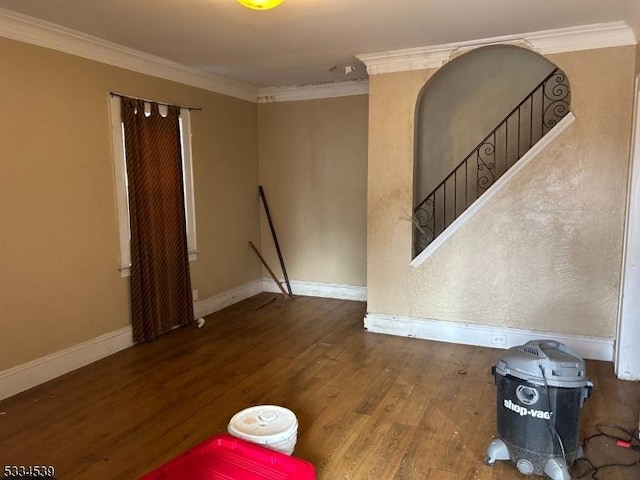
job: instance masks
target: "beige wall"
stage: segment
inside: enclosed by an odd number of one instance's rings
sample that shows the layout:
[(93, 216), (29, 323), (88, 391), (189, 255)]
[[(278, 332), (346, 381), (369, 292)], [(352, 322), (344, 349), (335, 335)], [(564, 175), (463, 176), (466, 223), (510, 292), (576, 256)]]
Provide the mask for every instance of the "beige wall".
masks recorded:
[[(259, 129), (260, 181), (264, 187), (290, 280), (365, 285), (366, 279), (366, 196), (368, 99), (366, 95), (326, 99), (264, 104), (258, 106)], [(266, 219), (263, 212), (262, 243), (266, 259), (274, 271), (280, 274), (280, 267)]]
[(260, 277), (260, 267), (245, 244), (248, 238), (259, 240), (258, 203), (255, 194), (258, 179), (257, 152), (257, 106), (251, 103), (18, 42), (0, 39), (1, 81), (4, 93), (0, 115), (0, 216), (2, 224), (0, 239), (0, 329), (2, 333), (0, 371), (104, 334), (130, 324), (128, 280), (119, 277), (119, 248), (108, 105), (109, 90), (186, 105), (201, 106), (203, 110), (192, 114), (197, 237), (200, 256), (192, 265), (193, 286), (203, 299)]
[(370, 111), (368, 195), (368, 308), (370, 312), (605, 337), (615, 337), (629, 150), (635, 50), (632, 46), (553, 55), (548, 58), (567, 73), (572, 87), (572, 109), (577, 118), (573, 126), (540, 157), (530, 165), (421, 267), (411, 268), (411, 225), (407, 219), (411, 211), (413, 111), (417, 94), (433, 70), (379, 75), (370, 77)]

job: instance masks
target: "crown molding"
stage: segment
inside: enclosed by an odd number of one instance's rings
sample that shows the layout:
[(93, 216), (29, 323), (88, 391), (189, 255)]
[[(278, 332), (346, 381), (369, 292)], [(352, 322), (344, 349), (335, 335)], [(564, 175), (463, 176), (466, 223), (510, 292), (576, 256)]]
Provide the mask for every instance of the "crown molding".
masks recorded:
[(258, 103), (269, 103), (331, 98), (347, 96), (368, 94), (368, 80), (364, 79), (344, 82), (329, 83), (294, 86), (269, 87), (259, 89), (258, 94)]
[(498, 44), (513, 44), (529, 48), (543, 55), (565, 52), (631, 45), (636, 44), (636, 38), (633, 30), (623, 21), (581, 26), (503, 36), (439, 45), (355, 55), (367, 66), (367, 72), (371, 75), (404, 71), (438, 68), (457, 55), (479, 47)]
[(256, 102), (258, 91), (256, 87), (206, 72), (111, 42), (58, 25), (5, 9), (0, 8), (0, 37), (19, 41), (55, 50), (137, 72), (249, 101)]

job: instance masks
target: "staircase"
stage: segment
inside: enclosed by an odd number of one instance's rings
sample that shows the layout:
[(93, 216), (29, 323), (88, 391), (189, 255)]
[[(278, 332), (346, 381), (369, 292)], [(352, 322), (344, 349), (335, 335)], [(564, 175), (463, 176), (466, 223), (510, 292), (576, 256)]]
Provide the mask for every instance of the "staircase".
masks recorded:
[(485, 192), (570, 111), (570, 88), (565, 75), (560, 69), (555, 69), (536, 86), (413, 210), (415, 257), (419, 254)]

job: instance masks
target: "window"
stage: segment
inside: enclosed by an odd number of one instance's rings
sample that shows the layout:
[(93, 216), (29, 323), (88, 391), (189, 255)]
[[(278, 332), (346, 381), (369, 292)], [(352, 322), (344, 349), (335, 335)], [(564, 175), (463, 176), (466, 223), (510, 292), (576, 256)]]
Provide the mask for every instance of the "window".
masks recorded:
[[(110, 115), (111, 119), (113, 152), (115, 173), (117, 209), (119, 226), (120, 264), (119, 268), (121, 277), (130, 277), (131, 262), (130, 239), (130, 224), (128, 200), (126, 156), (124, 141), (124, 126), (121, 119), (121, 105), (119, 96), (110, 95)], [(183, 186), (185, 198), (185, 212), (188, 250), (190, 261), (196, 260), (198, 251), (196, 245), (195, 212), (194, 201), (191, 138), (190, 113), (188, 109), (180, 108), (180, 130), (182, 154)]]

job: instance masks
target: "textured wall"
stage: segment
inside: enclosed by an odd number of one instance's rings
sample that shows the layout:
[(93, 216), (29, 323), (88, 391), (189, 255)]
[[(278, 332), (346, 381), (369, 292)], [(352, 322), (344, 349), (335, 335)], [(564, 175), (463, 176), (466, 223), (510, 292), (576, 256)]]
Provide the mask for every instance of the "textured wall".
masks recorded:
[[(366, 285), (366, 196), (368, 96), (361, 95), (327, 99), (265, 104), (259, 104), (259, 130), (260, 180), (265, 190), (290, 279), (301, 281)], [(266, 217), (262, 215), (262, 243), (265, 256), (274, 271), (281, 272)]]
[(422, 266), (415, 268), (409, 266), (411, 251), (411, 226), (407, 219), (411, 211), (413, 108), (418, 91), (433, 71), (407, 72), (370, 77), (370, 112), (368, 238), (368, 308), (370, 312), (608, 337), (615, 337), (620, 274), (632, 107), (635, 46), (552, 55), (548, 58), (567, 73), (572, 87), (572, 109), (578, 119), (571, 128), (500, 193)]
[(3, 97), (0, 115), (0, 212), (2, 224), (0, 239), (0, 329), (4, 340), (0, 349), (0, 371), (104, 334), (130, 324), (128, 280), (119, 277), (119, 247), (108, 99), (109, 90), (186, 105), (200, 106), (204, 110), (192, 113), (197, 238), (200, 251), (198, 260), (191, 263), (193, 284), (202, 299), (260, 277), (260, 268), (246, 244), (248, 237), (259, 241), (259, 206), (255, 192), (258, 178), (257, 151), (257, 106), (251, 103), (10, 40), (0, 39)]

